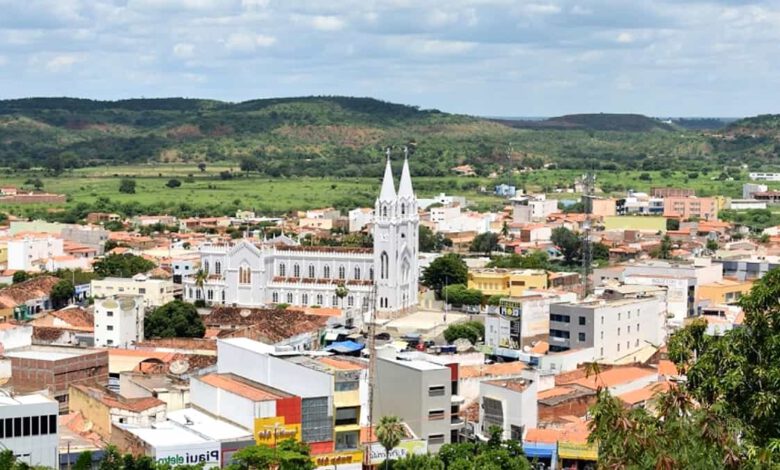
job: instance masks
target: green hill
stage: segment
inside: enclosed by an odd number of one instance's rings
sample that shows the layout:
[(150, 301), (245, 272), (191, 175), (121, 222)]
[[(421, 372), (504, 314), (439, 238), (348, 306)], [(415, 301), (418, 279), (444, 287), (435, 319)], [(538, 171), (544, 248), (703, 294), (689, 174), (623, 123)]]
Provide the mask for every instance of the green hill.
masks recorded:
[(513, 121), (501, 120), (501, 122), (512, 127), (534, 129), (580, 130), (599, 131), (637, 132), (670, 131), (675, 130), (675, 126), (660, 121), (646, 116), (635, 114), (621, 114), (600, 113), (596, 114), (573, 114), (536, 121)]

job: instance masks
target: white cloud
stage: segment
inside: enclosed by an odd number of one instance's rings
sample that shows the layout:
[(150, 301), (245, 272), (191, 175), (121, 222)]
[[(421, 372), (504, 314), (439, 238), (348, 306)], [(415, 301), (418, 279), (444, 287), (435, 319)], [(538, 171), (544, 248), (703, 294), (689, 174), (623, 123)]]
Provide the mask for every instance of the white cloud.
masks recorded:
[(471, 51), (475, 48), (475, 44), (467, 42), (459, 41), (426, 40), (422, 42), (417, 50), (421, 53), (435, 55), (456, 55)]
[(176, 43), (173, 48), (173, 53), (176, 57), (181, 58), (190, 58), (194, 56), (195, 47), (191, 44), (187, 43)]
[(336, 16), (329, 15), (327, 16), (319, 15), (311, 18), (310, 22), (312, 27), (318, 30), (323, 31), (338, 31), (344, 28), (345, 24), (346, 24), (344, 20)]
[(616, 42), (623, 44), (628, 44), (634, 42), (635, 38), (634, 37), (631, 33), (627, 32), (620, 32), (616, 38)]
[(51, 72), (61, 72), (69, 70), (73, 65), (82, 61), (83, 60), (81, 57), (71, 54), (64, 54), (62, 55), (57, 55), (46, 61), (45, 66), (46, 69)]
[(272, 36), (262, 35), (247, 33), (234, 33), (229, 36), (225, 42), (226, 49), (236, 52), (251, 52), (258, 48), (262, 48), (269, 47), (276, 43), (276, 38)]
[(246, 9), (262, 9), (267, 7), (269, 3), (269, 0), (241, 0), (242, 6)]

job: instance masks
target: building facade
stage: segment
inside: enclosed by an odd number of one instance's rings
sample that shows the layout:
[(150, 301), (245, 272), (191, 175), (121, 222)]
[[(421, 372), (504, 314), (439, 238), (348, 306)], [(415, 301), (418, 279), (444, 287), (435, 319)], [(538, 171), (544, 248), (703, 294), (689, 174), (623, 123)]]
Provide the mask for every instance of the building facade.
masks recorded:
[(50, 468), (59, 468), (58, 448), (59, 438), (57, 417), (59, 408), (57, 402), (39, 394), (10, 396), (0, 389), (0, 449), (5, 450), (10, 450), (19, 461), (32, 466), (42, 466)]
[[(380, 194), (375, 205), (373, 227), (374, 249), (326, 247), (282, 246), (243, 240), (233, 245), (206, 245), (201, 248), (201, 268), (208, 276), (201, 286), (192, 276), (184, 279), (184, 298), (189, 301), (201, 299), (207, 303), (252, 307), (259, 307), (282, 303), (300, 306), (340, 307), (368, 310), (376, 308), (379, 314), (389, 316), (414, 309), (418, 301), (418, 228), (419, 221), (416, 196), (413, 191), (408, 162), (404, 161), (400, 184), (396, 193), (391, 167), (388, 160)], [(335, 293), (340, 284), (347, 288), (342, 298)]]
[(161, 306), (174, 300), (174, 285), (172, 281), (159, 279), (152, 279), (143, 274), (138, 274), (130, 278), (125, 278), (111, 277), (99, 280), (95, 280), (91, 281), (91, 293), (94, 298), (99, 299), (112, 297), (118, 295), (133, 295), (142, 296), (145, 308), (152, 308)]
[(144, 339), (144, 306), (143, 297), (139, 295), (119, 295), (106, 299), (99, 299), (95, 301), (94, 318), (94, 339), (96, 347), (119, 347), (126, 348)]
[(703, 220), (717, 220), (717, 216), (719, 209), (718, 199), (706, 197), (666, 197), (664, 200), (664, 206), (663, 215), (666, 217), (676, 217), (686, 219), (697, 218)]

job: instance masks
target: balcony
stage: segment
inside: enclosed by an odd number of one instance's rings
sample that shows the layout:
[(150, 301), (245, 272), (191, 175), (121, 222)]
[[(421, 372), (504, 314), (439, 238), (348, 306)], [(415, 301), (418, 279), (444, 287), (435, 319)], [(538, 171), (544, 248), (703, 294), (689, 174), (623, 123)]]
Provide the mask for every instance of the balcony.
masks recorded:
[(451, 427), (455, 428), (459, 428), (465, 425), (465, 421), (458, 415), (452, 415), (451, 417), (450, 424), (451, 422)]

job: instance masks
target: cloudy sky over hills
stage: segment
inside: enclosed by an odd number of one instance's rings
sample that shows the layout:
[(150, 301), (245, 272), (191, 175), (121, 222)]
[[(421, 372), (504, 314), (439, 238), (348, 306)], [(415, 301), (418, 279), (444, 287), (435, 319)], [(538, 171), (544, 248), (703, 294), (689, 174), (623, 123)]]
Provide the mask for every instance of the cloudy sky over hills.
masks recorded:
[(241, 100), (264, 97), (330, 94), (369, 96), (448, 111), (486, 115), (527, 116), (583, 112), (637, 112), (654, 115), (737, 116), (780, 111), (780, 1), (634, 0), (527, 1), (511, 0), (0, 0), (0, 98), (65, 95), (108, 99), (132, 97), (181, 96)]

